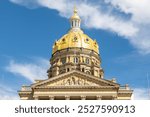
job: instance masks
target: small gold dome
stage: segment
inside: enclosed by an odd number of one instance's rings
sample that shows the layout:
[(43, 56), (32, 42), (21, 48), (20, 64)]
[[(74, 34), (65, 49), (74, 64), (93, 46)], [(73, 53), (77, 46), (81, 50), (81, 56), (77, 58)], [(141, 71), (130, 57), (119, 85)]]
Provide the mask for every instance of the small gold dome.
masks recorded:
[(92, 40), (90, 37), (83, 33), (83, 32), (80, 28), (80, 20), (81, 22), (79, 15), (78, 17), (77, 11), (78, 10), (74, 9), (74, 13), (72, 17), (70, 18), (71, 24), (71, 28), (69, 32), (62, 37), (57, 41), (55, 43), (53, 46), (53, 54), (57, 51), (69, 48), (83, 48), (87, 49), (92, 50), (99, 54), (99, 47), (96, 41), (97, 40)]
[(73, 19), (77, 20), (81, 20), (77, 12), (76, 6), (74, 9), (74, 13), (72, 17), (71, 16), (70, 20), (75, 20)]

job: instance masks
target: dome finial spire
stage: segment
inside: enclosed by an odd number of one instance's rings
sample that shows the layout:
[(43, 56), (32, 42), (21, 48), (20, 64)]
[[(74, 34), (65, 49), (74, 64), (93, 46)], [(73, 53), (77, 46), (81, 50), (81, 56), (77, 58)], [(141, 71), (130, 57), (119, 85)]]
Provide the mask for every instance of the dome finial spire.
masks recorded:
[(74, 7), (74, 14), (77, 14), (78, 10), (77, 12), (76, 4)]

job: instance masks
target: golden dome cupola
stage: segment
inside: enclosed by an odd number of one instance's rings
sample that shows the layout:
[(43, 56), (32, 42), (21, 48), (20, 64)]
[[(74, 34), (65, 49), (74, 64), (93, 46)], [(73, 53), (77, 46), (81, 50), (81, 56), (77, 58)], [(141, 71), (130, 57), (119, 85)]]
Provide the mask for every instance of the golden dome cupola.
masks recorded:
[(79, 29), (80, 27), (81, 20), (78, 14), (78, 12), (75, 6), (74, 11), (74, 13), (72, 17), (70, 18), (71, 28), (74, 29)]

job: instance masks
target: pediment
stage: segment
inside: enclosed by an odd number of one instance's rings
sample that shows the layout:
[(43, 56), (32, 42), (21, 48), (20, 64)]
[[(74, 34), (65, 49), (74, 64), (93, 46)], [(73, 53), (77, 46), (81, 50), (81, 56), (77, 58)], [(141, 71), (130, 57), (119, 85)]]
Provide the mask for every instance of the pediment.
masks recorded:
[(68, 77), (60, 79), (56, 81), (50, 82), (46, 85), (49, 87), (50, 86), (96, 86), (100, 85), (96, 83), (88, 80), (87, 79), (75, 76), (68, 76)]
[(46, 80), (36, 84), (33, 84), (33, 87), (41, 88), (43, 87), (47, 88), (52, 87), (63, 87), (61, 86), (66, 87), (64, 86), (69, 87), (67, 86), (74, 87), (79, 87), (83, 86), (81, 87), (88, 86), (100, 87), (111, 86), (118, 86), (118, 84), (114, 83), (111, 82), (106, 80), (93, 77), (83, 73), (72, 72), (73, 73), (67, 73), (53, 78), (49, 79)]

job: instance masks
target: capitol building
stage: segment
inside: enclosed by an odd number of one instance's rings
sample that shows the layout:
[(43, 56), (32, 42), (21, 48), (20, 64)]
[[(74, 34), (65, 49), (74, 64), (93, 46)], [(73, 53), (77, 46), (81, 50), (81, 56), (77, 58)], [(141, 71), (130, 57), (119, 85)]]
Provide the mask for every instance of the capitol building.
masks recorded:
[(25, 86), (23, 85), (20, 91), (18, 91), (21, 100), (130, 100), (133, 92), (133, 90), (131, 90), (127, 84), (123, 86), (116, 82), (115, 78), (110, 80), (104, 78), (104, 72), (101, 66), (101, 61), (98, 43), (83, 32), (80, 27), (81, 21), (76, 8), (75, 8), (73, 14), (70, 19), (70, 23), (71, 27), (67, 34), (64, 35), (58, 40), (53, 44), (52, 55), (50, 61), (50, 67), (47, 72), (49, 77), (44, 79), (46, 80), (36, 80), (35, 83), (34, 83), (29, 86)]

